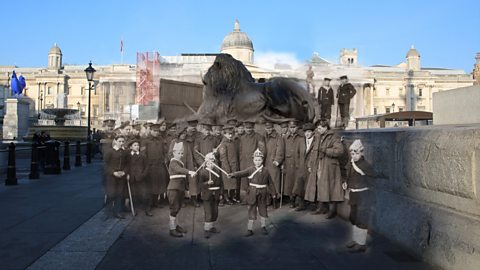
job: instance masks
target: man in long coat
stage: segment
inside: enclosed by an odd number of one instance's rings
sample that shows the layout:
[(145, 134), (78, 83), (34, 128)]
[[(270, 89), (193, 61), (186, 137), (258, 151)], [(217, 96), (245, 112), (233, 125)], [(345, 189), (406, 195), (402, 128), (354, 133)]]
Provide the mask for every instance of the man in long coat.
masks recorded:
[(306, 190), (306, 186), (309, 181), (316, 181), (317, 170), (318, 146), (319, 138), (315, 134), (315, 125), (311, 123), (307, 123), (303, 125), (303, 129), (305, 136), (303, 141), (300, 145), (300, 153), (298, 175), (296, 179), (295, 184), (293, 189), (293, 193), (296, 197), (298, 206), (295, 211), (301, 211), (305, 210), (305, 204), (304, 199)]
[(146, 212), (147, 215), (152, 215), (151, 210), (157, 203), (159, 195), (163, 196), (166, 192), (169, 179), (167, 165), (166, 167), (167, 151), (167, 147), (166, 140), (164, 136), (166, 128), (166, 122), (162, 122), (151, 126), (150, 136), (142, 140), (142, 143), (145, 147), (145, 153), (147, 161), (147, 165), (148, 175), (145, 180), (146, 180), (147, 192), (150, 196), (147, 195), (147, 205), (150, 205)]
[(288, 134), (285, 139), (285, 149), (284, 172), (284, 181), (283, 196), (289, 197), (291, 205), (290, 208), (295, 208), (296, 205), (293, 192), (293, 188), (298, 174), (300, 154), (300, 145), (304, 142), (303, 136), (300, 135), (298, 131), (298, 121), (289, 121), (289, 130)]
[[(265, 165), (270, 174), (272, 180), (276, 189), (279, 193), (281, 190), (281, 172), (280, 168), (283, 163), (284, 159), (285, 149), (284, 141), (281, 135), (277, 133), (272, 122), (265, 122), (265, 132), (266, 152)], [(275, 209), (278, 207), (278, 200), (280, 199), (275, 199), (273, 203)]]
[[(244, 170), (252, 166), (253, 166), (253, 162), (252, 157), (255, 150), (258, 149), (263, 153), (265, 153), (265, 141), (263, 136), (259, 134), (254, 131), (255, 122), (245, 122), (245, 134), (240, 138), (239, 143), (239, 158), (240, 170)], [(244, 197), (246, 193), (248, 186), (247, 178), (242, 176), (241, 180), (240, 189), (242, 201), (243, 204), (246, 204)]]
[(336, 216), (336, 211), (337, 203), (344, 201), (344, 193), (342, 187), (342, 181), (339, 162), (339, 158), (344, 154), (344, 148), (340, 140), (340, 137), (331, 130), (328, 122), (324, 120), (320, 120), (317, 129), (319, 136), (318, 155), (317, 178), (315, 182), (311, 177), (307, 183), (305, 199), (314, 203), (316, 198), (319, 203), (316, 213), (326, 213), (324, 208), (327, 204), (328, 206), (327, 220)]
[[(221, 143), (220, 143), (218, 151), (221, 164), (221, 166), (227, 173), (231, 173), (235, 172), (239, 170), (239, 165), (237, 148), (233, 139), (234, 135), (234, 127), (226, 124), (223, 128), (224, 137)], [(226, 175), (222, 175), (223, 184), (225, 193), (224, 197), (227, 204), (232, 205), (235, 200), (236, 196), (237, 188), (238, 183), (236, 178), (228, 178)]]

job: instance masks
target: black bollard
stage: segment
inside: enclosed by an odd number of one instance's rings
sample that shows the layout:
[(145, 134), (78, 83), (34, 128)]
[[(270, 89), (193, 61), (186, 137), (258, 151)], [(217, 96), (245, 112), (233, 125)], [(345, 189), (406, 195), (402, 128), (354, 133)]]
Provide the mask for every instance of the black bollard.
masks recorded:
[(53, 174), (54, 168), (54, 157), (53, 159), (54, 151), (54, 145), (52, 141), (48, 141), (46, 142), (45, 143), (45, 148), (44, 153), (45, 161), (44, 174)]
[(54, 170), (54, 174), (61, 174), (61, 170), (60, 153), (60, 147), (61, 145), (59, 141), (55, 141), (54, 144)]
[(7, 175), (7, 179), (5, 181), (5, 185), (17, 185), (16, 169), (15, 150), (15, 145), (13, 142), (9, 144), (8, 161)]
[(89, 164), (91, 163), (92, 149), (92, 145), (91, 141), (89, 141), (87, 142), (86, 157), (86, 163)]
[(70, 159), (69, 146), (69, 142), (67, 141), (65, 142), (64, 151), (64, 157), (63, 170), (69, 170), (71, 169), (70, 164)]
[(76, 154), (75, 163), (75, 167), (80, 167), (82, 166), (81, 153), (80, 141), (77, 141), (76, 144)]
[(39, 166), (38, 162), (39, 158), (38, 151), (38, 145), (37, 143), (33, 143), (32, 145), (31, 162), (31, 167), (29, 177), (29, 179), (39, 179)]

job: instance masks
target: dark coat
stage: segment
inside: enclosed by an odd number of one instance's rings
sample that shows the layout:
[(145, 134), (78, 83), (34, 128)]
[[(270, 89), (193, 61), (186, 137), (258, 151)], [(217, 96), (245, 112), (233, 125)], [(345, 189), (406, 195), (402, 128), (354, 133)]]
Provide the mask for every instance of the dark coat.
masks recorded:
[(310, 181), (316, 181), (317, 175), (317, 166), (319, 137), (316, 132), (313, 137), (313, 141), (308, 149), (306, 147), (306, 139), (304, 138), (303, 142), (300, 146), (300, 152), (301, 156), (299, 160), (299, 167), (297, 179), (293, 190), (294, 194), (303, 197), (305, 196), (307, 183)]
[(170, 180), (167, 189), (170, 190), (174, 190), (185, 191), (186, 187), (186, 178), (188, 174), (189, 170), (184, 167), (184, 163), (181, 161), (172, 158), (169, 164), (169, 166), (168, 171), (170, 176)]
[(293, 188), (299, 172), (300, 160), (301, 156), (300, 151), (301, 144), (304, 143), (304, 137), (298, 134), (298, 132), (293, 135), (289, 133), (285, 139), (285, 149), (284, 172), (285, 177), (284, 180), (284, 184), (283, 195), (290, 196), (293, 194)]
[[(208, 200), (213, 195), (215, 199), (215, 200), (219, 200), (220, 195), (223, 194), (223, 183), (221, 175), (221, 172), (215, 169), (212, 170), (219, 176), (217, 176), (206, 169), (202, 168), (200, 171), (199, 176), (199, 183), (201, 191), (201, 199), (204, 200)], [(212, 188), (215, 187), (219, 187), (219, 189), (217, 190), (211, 190), (208, 188)], [(210, 179), (213, 181), (213, 184), (207, 184)]]
[[(275, 195), (276, 193), (275, 187), (272, 181), (269, 172), (264, 166), (261, 171), (257, 172), (251, 179), (247, 178), (252, 175), (257, 169), (253, 166), (244, 170), (233, 173), (233, 177), (246, 177), (248, 186), (247, 191), (246, 198), (246, 202), (250, 205), (254, 205), (257, 201), (258, 195), (262, 196), (261, 201), (266, 200), (268, 195)], [(261, 185), (267, 185), (267, 188), (257, 188), (249, 184), (251, 183)]]
[(306, 190), (305, 199), (309, 201), (315, 201), (315, 189), (317, 192), (317, 200), (323, 202), (340, 201), (344, 201), (344, 192), (341, 185), (342, 184), (340, 168), (338, 158), (342, 156), (344, 152), (344, 149), (339, 136), (330, 130), (324, 134), (319, 136), (317, 165), (317, 177), (316, 181), (312, 176), (307, 183)]
[(116, 150), (113, 148), (105, 152), (104, 159), (105, 188), (106, 194), (110, 194), (113, 193), (120, 182), (126, 183), (126, 174), (122, 177), (116, 177), (112, 174), (115, 172), (120, 171), (127, 173), (128, 163), (128, 158), (126, 154), (126, 151), (122, 149)]
[(350, 103), (350, 100), (355, 96), (356, 92), (356, 91), (353, 85), (349, 83), (347, 83), (343, 85), (340, 85), (337, 91), (337, 96), (339, 105), (340, 104), (345, 104)]
[[(283, 139), (281, 135), (274, 130), (271, 135), (265, 135), (266, 146), (266, 150), (265, 165), (270, 174), (270, 175), (275, 186), (276, 190), (280, 191), (281, 177), (281, 172), (280, 168), (284, 161), (285, 155), (285, 144)], [(280, 164), (278, 167), (273, 164), (274, 160)]]
[(128, 174), (130, 178), (130, 182), (137, 182), (144, 181), (148, 176), (147, 163), (147, 159), (144, 153), (135, 154), (131, 151), (126, 151), (126, 154), (128, 158), (128, 163), (127, 174)]
[(203, 158), (197, 151), (203, 154), (203, 156), (211, 152), (216, 148), (217, 144), (217, 139), (213, 136), (210, 135), (206, 136), (202, 134), (195, 139), (194, 143), (194, 147), (193, 156), (197, 167), (199, 167), (203, 164), (204, 160), (204, 156)]
[[(239, 166), (238, 155), (236, 145), (234, 141), (225, 138), (220, 144), (220, 146), (218, 150), (220, 162), (220, 166), (228, 173), (231, 173), (239, 170)], [(222, 175), (224, 187), (227, 190), (237, 189), (237, 180), (234, 178), (228, 178), (224, 175)]]
[(148, 172), (147, 183), (147, 188), (151, 194), (163, 194), (166, 190), (168, 184), (169, 178), (167, 169), (166, 164), (167, 154), (167, 147), (165, 139), (163, 136), (154, 137), (150, 136), (142, 140), (142, 147), (145, 146), (145, 153), (147, 161)]
[[(258, 148), (262, 153), (265, 153), (265, 141), (263, 136), (257, 133), (253, 132), (252, 134), (246, 134), (240, 137), (239, 142), (239, 158), (240, 170), (243, 170), (253, 165), (253, 155), (254, 151)], [(242, 178), (241, 183), (241, 189), (246, 190), (246, 186), (247, 180)]]
[(320, 87), (318, 92), (318, 96), (317, 100), (320, 105), (325, 106), (332, 106), (334, 103), (333, 90), (330, 86), (328, 89), (326, 89), (322, 86), (323, 87)]

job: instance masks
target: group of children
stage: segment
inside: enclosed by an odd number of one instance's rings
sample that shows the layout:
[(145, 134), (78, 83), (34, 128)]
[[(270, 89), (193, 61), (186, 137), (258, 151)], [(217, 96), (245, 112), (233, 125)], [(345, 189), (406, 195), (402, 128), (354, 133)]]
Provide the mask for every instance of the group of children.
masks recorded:
[[(268, 214), (267, 209), (270, 198), (274, 201), (282, 195), (279, 185), (276, 185), (266, 164), (266, 146), (252, 136), (255, 145), (255, 151), (249, 153), (250, 159), (247, 167), (238, 160), (238, 145), (235, 141), (235, 126), (226, 124), (223, 128), (223, 139), (216, 141), (208, 142), (211, 129), (207, 122), (202, 125), (206, 131), (199, 139), (202, 144), (190, 141), (186, 135), (188, 128), (177, 127), (175, 135), (171, 140), (163, 142), (170, 145), (168, 152), (168, 160), (158, 166), (168, 166), (168, 185), (165, 192), (168, 200), (170, 210), (169, 225), (170, 235), (174, 237), (181, 237), (188, 232), (177, 223), (177, 217), (182, 208), (186, 192), (192, 190), (192, 184), (198, 189), (194, 194), (189, 194), (194, 202), (202, 199), (205, 216), (204, 230), (206, 239), (219, 232), (215, 224), (218, 218), (218, 208), (222, 201), (231, 204), (240, 199), (248, 206), (248, 219), (246, 237), (253, 236), (253, 224), (259, 214), (262, 234), (268, 234), (267, 223)], [(113, 140), (112, 149), (105, 152), (106, 171), (105, 184), (107, 199), (107, 209), (110, 209), (115, 217), (122, 218), (119, 207), (125, 203), (121, 200), (125, 197), (125, 186), (129, 188), (133, 194), (148, 193), (148, 186), (142, 183), (148, 176), (147, 157), (142, 154), (142, 141), (119, 134)], [(347, 168), (348, 180), (343, 183), (343, 188), (349, 191), (351, 210), (350, 219), (353, 225), (353, 242), (346, 244), (353, 252), (363, 252), (366, 248), (366, 243), (368, 212), (363, 203), (369, 195), (367, 177), (376, 177), (368, 163), (363, 158), (363, 147), (358, 139), (350, 147), (351, 159)], [(239, 179), (245, 179), (241, 182), (243, 194), (239, 196)], [(129, 150), (123, 150), (126, 154), (121, 153), (127, 138)], [(307, 128), (308, 132), (314, 128)], [(280, 165), (276, 162), (275, 166)]]

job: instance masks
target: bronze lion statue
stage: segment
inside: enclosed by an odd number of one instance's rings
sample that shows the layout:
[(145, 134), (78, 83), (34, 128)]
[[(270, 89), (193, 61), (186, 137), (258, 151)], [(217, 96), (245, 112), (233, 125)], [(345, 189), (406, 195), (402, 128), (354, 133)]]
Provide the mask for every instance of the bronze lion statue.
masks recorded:
[(310, 122), (314, 120), (315, 116), (315, 102), (302, 85), (293, 79), (287, 78), (273, 78), (263, 83), (256, 83), (251, 74), (243, 64), (228, 54), (221, 54), (216, 57), (214, 62), (202, 79), (204, 84), (203, 95), (203, 102), (195, 115), (197, 119), (209, 118), (217, 122), (225, 122), (226, 119), (233, 117), (241, 121), (257, 119), (259, 117), (263, 117), (271, 121), (279, 120), (282, 118), (289, 118), (296, 119), (303, 122)]

